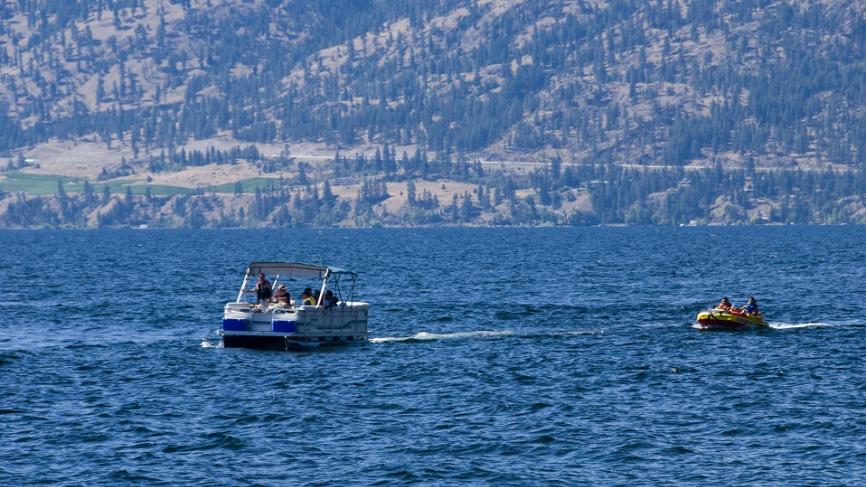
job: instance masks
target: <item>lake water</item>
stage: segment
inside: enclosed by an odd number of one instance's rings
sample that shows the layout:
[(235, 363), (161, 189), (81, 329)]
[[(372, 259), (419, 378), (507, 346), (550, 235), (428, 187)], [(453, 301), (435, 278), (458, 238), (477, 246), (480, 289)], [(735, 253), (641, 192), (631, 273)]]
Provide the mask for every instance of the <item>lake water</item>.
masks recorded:
[[(0, 239), (0, 483), (221, 485), (376, 484), (657, 484), (667, 482), (706, 484), (863, 484), (866, 480), (866, 227), (733, 227), (729, 228), (663, 228), (128, 231), (4, 231)], [(337, 265), (361, 272), (357, 298), (370, 302), (370, 342), (304, 353), (222, 349), (216, 336), (224, 303), (235, 298), (246, 264), (253, 260), (305, 261)], [(760, 332), (702, 332), (691, 327), (696, 313), (725, 295), (740, 305), (750, 293), (756, 296), (774, 329)]]

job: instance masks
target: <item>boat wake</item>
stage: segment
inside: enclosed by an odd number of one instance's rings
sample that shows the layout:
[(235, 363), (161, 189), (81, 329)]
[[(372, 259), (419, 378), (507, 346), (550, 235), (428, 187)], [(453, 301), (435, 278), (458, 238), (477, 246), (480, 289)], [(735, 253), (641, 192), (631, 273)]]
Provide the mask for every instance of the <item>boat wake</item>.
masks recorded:
[(830, 322), (818, 322), (796, 323), (773, 322), (769, 323), (770, 328), (780, 330), (792, 329), (811, 328), (839, 327), (852, 326), (864, 326), (863, 322), (859, 320), (848, 320), (850, 321)]
[[(866, 325), (862, 321), (852, 320), (851, 321), (835, 322), (814, 322), (796, 323), (774, 322), (767, 323), (769, 328), (775, 330), (788, 330), (797, 329), (820, 328), (836, 327), (855, 326), (862, 326)], [(696, 329), (705, 329), (700, 323), (693, 323), (691, 326)]]
[(490, 339), (514, 337), (519, 338), (562, 337), (570, 336), (603, 334), (604, 330), (582, 330), (559, 332), (522, 332), (510, 330), (492, 331), (494, 330), (480, 330), (474, 331), (447, 333), (438, 333), (420, 332), (410, 336), (388, 337), (375, 337), (367, 340), (371, 343), (417, 342), (422, 342), (438, 340), (473, 339)]
[(201, 348), (223, 348), (223, 344), (221, 339), (217, 338), (212, 339), (204, 338), (201, 341)]
[(811, 323), (769, 323), (769, 327), (772, 329), (781, 330), (795, 329), (810, 328), (816, 328), (833, 326), (827, 323), (816, 322)]

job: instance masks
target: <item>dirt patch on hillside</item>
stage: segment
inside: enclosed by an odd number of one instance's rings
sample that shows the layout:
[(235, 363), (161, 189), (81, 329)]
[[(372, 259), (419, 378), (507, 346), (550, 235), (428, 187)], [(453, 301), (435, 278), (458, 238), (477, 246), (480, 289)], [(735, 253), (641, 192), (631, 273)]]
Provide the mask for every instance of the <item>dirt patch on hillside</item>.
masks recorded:
[[(151, 174), (152, 184), (184, 187), (188, 188), (205, 187), (209, 185), (218, 185), (230, 183), (246, 179), (263, 176), (255, 165), (247, 163), (232, 164), (213, 164), (187, 168), (181, 171)], [(266, 177), (280, 178), (280, 173), (266, 174)], [(289, 177), (286, 173), (282, 177)]]
[(123, 157), (130, 161), (133, 156), (131, 149), (121, 148), (107, 148), (105, 144), (90, 142), (54, 142), (41, 144), (25, 152), (25, 158), (34, 159), (34, 164), (39, 165), (26, 168), (25, 172), (37, 174), (58, 175), (95, 179), (104, 167), (108, 169), (120, 164)]

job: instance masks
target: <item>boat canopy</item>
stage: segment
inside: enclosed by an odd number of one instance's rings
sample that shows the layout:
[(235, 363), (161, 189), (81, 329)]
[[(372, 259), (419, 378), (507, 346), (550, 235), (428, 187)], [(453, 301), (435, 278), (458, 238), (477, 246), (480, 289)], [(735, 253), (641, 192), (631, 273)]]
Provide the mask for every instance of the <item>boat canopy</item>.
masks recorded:
[(278, 275), (282, 279), (323, 279), (328, 275), (351, 275), (353, 279), (357, 277), (357, 273), (340, 268), (313, 264), (274, 262), (252, 262), (247, 270), (249, 276), (254, 276), (261, 272), (268, 276)]

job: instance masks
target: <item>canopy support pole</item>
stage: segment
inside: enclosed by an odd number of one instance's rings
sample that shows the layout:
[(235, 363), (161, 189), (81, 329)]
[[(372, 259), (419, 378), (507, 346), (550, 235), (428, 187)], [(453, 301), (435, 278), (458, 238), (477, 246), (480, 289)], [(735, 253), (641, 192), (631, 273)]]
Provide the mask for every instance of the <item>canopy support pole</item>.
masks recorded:
[(319, 297), (317, 301), (316, 306), (321, 306), (323, 300), (327, 285), (328, 279), (329, 279), (330, 271), (326, 271), (324, 275), (320, 292)]
[(247, 285), (250, 272), (250, 268), (247, 268), (244, 279), (243, 281), (237, 297), (236, 303), (240, 303)]

